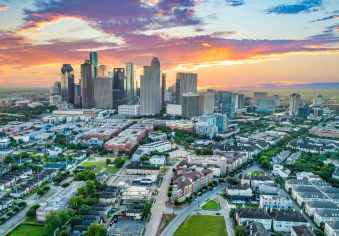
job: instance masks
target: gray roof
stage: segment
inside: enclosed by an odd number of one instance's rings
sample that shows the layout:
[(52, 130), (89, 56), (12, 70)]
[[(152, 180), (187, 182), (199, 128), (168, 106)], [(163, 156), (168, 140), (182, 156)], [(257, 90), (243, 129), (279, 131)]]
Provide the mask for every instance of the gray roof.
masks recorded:
[(339, 230), (339, 221), (330, 221), (326, 222), (331, 228), (335, 230)]
[(298, 222), (303, 222), (307, 223), (307, 220), (302, 215), (299, 211), (291, 210), (275, 210), (271, 212), (271, 217), (272, 215), (273, 220), (280, 221)]
[(294, 232), (295, 232), (297, 236), (316, 236), (316, 235), (310, 228), (305, 225), (302, 225), (298, 226), (293, 226), (292, 228)]
[(323, 217), (339, 217), (339, 209), (317, 209), (316, 208), (315, 213)]
[(243, 208), (239, 208), (237, 211), (239, 218), (257, 219), (271, 219), (269, 215), (266, 210), (262, 209), (257, 209)]
[(311, 208), (317, 208), (322, 209), (326, 208), (333, 209), (339, 209), (339, 207), (334, 203), (330, 201), (308, 201), (310, 202), (306, 202), (306, 205)]

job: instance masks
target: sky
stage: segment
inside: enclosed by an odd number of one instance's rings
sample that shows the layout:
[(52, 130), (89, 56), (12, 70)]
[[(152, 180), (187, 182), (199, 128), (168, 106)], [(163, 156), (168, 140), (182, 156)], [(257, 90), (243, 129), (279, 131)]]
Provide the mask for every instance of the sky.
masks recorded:
[(168, 86), (174, 82), (176, 72), (191, 72), (198, 73), (198, 85), (200, 89), (211, 88), (221, 89), (258, 88), (269, 85), (289, 85), (322, 82), (339, 82), (339, 0), (0, 0), (0, 87), (48, 87), (60, 78), (60, 69), (63, 64), (72, 64), (75, 71), (76, 81), (80, 78), (80, 64), (89, 57), (89, 51), (97, 51), (99, 55), (99, 64), (105, 64), (110, 70), (114, 67), (121, 67), (128, 62), (134, 62), (138, 68), (138, 75), (142, 73), (142, 65), (149, 65), (153, 57), (159, 57), (162, 71), (167, 73)]

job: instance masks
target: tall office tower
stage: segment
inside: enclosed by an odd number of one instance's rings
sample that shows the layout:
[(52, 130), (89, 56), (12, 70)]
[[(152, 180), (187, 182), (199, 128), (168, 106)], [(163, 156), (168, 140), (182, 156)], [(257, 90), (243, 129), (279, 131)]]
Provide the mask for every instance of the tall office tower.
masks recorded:
[(190, 93), (188, 92), (196, 93), (197, 91), (197, 74), (193, 73), (177, 73), (176, 76), (176, 100), (178, 104), (182, 105), (182, 97), (183, 93)]
[(152, 61), (150, 66), (144, 66), (144, 74), (141, 78), (140, 87), (140, 99), (141, 111), (141, 115), (154, 115), (159, 113), (161, 109), (161, 99), (160, 76), (160, 63), (158, 58), (154, 57)]
[(197, 93), (188, 92), (190, 93), (186, 93), (182, 94), (182, 116), (189, 119), (195, 116), (198, 116), (199, 114), (199, 94)]
[(75, 84), (74, 89), (74, 106), (75, 108), (79, 108), (83, 107), (81, 105), (81, 82), (77, 83), (79, 84)]
[(232, 118), (235, 116), (236, 108), (236, 94), (232, 92), (219, 91), (217, 94), (217, 102), (219, 105), (219, 109), (221, 113), (226, 114), (227, 114), (228, 117)]
[(279, 95), (273, 95), (272, 97), (274, 98), (276, 103), (276, 107), (279, 107), (281, 104), (281, 99)]
[(268, 93), (267, 95), (267, 92), (254, 92), (253, 105), (256, 106), (257, 106), (257, 100), (260, 98), (267, 97)]
[(74, 102), (74, 72), (72, 66), (69, 64), (63, 64), (62, 68), (61, 69), (61, 89), (62, 101), (73, 104)]
[(92, 64), (91, 64), (89, 60), (85, 60), (84, 64), (81, 64), (81, 84), (82, 104), (82, 108), (87, 109), (93, 108), (94, 102), (93, 93), (93, 82), (94, 68)]
[(127, 104), (130, 105), (134, 105), (137, 103), (136, 94), (136, 90), (135, 71), (135, 65), (132, 63), (127, 63), (126, 66), (126, 94)]
[(112, 86), (112, 79), (108, 77), (98, 77), (93, 80), (94, 82), (94, 106), (95, 108), (104, 109), (110, 109), (113, 107)]
[(165, 100), (166, 88), (166, 75), (167, 74), (163, 73), (161, 75), (161, 104), (162, 108), (165, 108), (166, 106)]
[(236, 96), (236, 110), (239, 109), (243, 109), (245, 100), (244, 94), (237, 93)]
[(323, 105), (323, 96), (322, 95), (318, 95), (315, 100), (315, 105), (318, 106), (322, 107)]
[(289, 113), (289, 116), (297, 116), (298, 114), (298, 110), (301, 104), (301, 95), (296, 93), (292, 93), (294, 94), (290, 95)]
[(60, 95), (61, 93), (61, 82), (59, 81), (55, 81), (53, 87), (51, 87), (50, 94), (53, 95)]
[(106, 66), (104, 65), (99, 65), (98, 70), (98, 77), (106, 77)]
[(203, 93), (199, 93), (199, 115), (201, 115), (210, 114), (214, 112), (214, 100), (215, 98), (213, 93), (210, 93), (207, 92)]
[(256, 112), (261, 113), (268, 113), (272, 114), (275, 113), (276, 105), (276, 99), (273, 97), (261, 97), (263, 98), (258, 98), (257, 103), (257, 105)]
[(125, 68), (114, 68), (113, 73), (113, 107), (114, 109), (118, 109), (118, 106), (126, 104), (126, 99), (125, 80)]
[(298, 117), (302, 119), (308, 119), (310, 115), (311, 111), (311, 110), (310, 106), (306, 105), (305, 105), (301, 107), (299, 107), (298, 112)]
[(90, 52), (90, 63), (93, 67), (92, 78), (96, 78), (98, 75), (98, 56), (97, 52)]

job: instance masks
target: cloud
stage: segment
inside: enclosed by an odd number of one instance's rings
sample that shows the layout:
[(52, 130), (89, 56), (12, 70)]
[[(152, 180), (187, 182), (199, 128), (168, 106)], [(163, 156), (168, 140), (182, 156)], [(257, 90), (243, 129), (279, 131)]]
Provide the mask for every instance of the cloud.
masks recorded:
[(321, 18), (311, 21), (312, 23), (315, 22), (319, 22), (326, 21), (334, 19), (339, 19), (339, 15), (332, 15), (330, 16), (329, 16)]
[(5, 11), (9, 9), (11, 7), (4, 5), (0, 5), (0, 11)]
[(289, 14), (308, 13), (318, 11), (322, 4), (322, 0), (302, 0), (294, 4), (283, 4), (276, 6), (270, 8), (266, 10), (266, 13), (273, 14)]
[(245, 4), (245, 1), (243, 0), (225, 0), (227, 5), (235, 7), (240, 6)]

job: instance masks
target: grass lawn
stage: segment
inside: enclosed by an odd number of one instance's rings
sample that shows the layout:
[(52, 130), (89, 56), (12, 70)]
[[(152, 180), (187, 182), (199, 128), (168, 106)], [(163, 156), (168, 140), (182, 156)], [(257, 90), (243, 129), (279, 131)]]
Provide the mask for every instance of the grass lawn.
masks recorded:
[(111, 174), (113, 174), (117, 172), (118, 170), (118, 168), (109, 166), (107, 166), (105, 161), (86, 161), (88, 162), (84, 162), (81, 166), (88, 167), (92, 166), (96, 166), (96, 169), (93, 171), (96, 173), (100, 172), (102, 169), (106, 168), (107, 171)]
[(20, 224), (20, 225), (13, 230), (13, 231), (8, 234), (8, 236), (20, 236), (24, 235), (35, 236), (41, 236), (43, 231), (44, 226), (42, 225), (34, 225), (24, 224)]
[(206, 202), (201, 208), (204, 210), (218, 210), (220, 209), (220, 205), (218, 201), (214, 200), (210, 200)]
[(225, 221), (223, 216), (198, 215), (192, 215), (192, 216), (188, 218), (185, 222), (182, 223), (175, 233), (174, 236), (227, 236)]
[(249, 175), (254, 176), (265, 176), (265, 173), (263, 171), (259, 170), (253, 170), (253, 171), (249, 173)]

